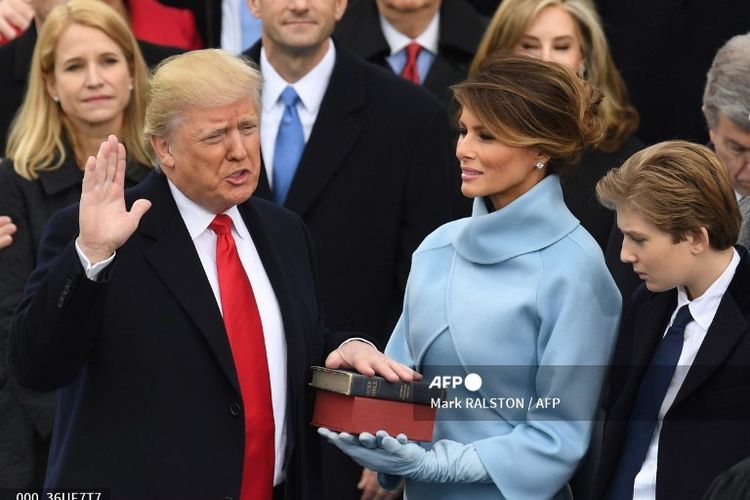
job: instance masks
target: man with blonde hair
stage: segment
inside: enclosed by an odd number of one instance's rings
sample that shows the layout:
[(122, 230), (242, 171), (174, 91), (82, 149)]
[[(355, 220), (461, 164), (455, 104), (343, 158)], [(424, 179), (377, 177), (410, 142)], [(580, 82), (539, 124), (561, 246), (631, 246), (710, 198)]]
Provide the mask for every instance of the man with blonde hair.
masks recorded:
[(601, 454), (593, 498), (612, 500), (699, 500), (715, 476), (750, 454), (750, 369), (750, 257), (744, 247), (735, 245), (741, 219), (727, 172), (717, 156), (706, 147), (682, 141), (662, 142), (638, 152), (598, 182), (597, 194), (602, 204), (617, 211), (617, 223), (624, 236), (621, 252), (621, 261), (630, 264), (645, 283), (636, 291), (622, 320), (620, 335), (612, 363)]
[(412, 378), (412, 370), (387, 358), (367, 342), (327, 331), (321, 323), (309, 236), (300, 218), (265, 201), (252, 198), (261, 168), (258, 131), (261, 76), (244, 61), (214, 49), (178, 55), (160, 66), (152, 79), (145, 124), (149, 153), (159, 170), (124, 194), (125, 149), (113, 135), (86, 164), (80, 203), (53, 216), (41, 244), (39, 264), (30, 279), (11, 328), (9, 358), (20, 383), (35, 390), (59, 390), (59, 399), (45, 487), (109, 489), (112, 498), (239, 498), (248, 500), (278, 498), (317, 498), (316, 439), (310, 427), (312, 399), (306, 387), (310, 365), (326, 362), (326, 366), (352, 368), (369, 375), (378, 373), (392, 380)]

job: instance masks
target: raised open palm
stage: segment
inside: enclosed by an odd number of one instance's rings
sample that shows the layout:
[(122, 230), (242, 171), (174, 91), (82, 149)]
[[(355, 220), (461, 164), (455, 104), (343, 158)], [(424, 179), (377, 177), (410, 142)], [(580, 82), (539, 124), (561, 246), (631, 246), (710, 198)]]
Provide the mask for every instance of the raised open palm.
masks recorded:
[(126, 154), (124, 146), (111, 134), (107, 141), (102, 143), (96, 157), (88, 157), (85, 169), (80, 203), (79, 218), (80, 229), (79, 244), (83, 252), (92, 264), (108, 259), (119, 247), (123, 245), (136, 229), (141, 218), (151, 206), (151, 202), (144, 199), (136, 200), (129, 211), (127, 211), (124, 198), (124, 182), (126, 166)]

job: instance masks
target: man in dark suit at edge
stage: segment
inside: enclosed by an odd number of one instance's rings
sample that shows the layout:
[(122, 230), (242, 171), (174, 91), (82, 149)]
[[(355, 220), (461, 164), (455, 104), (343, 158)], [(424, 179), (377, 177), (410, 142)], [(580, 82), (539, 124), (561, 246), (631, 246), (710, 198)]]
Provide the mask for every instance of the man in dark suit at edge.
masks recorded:
[[(360, 59), (329, 37), (348, 4), (345, 0), (249, 0), (250, 10), (262, 21), (263, 39), (245, 54), (258, 63), (264, 78), (261, 129), (261, 149), (265, 168), (261, 175), (257, 195), (269, 198), (300, 215), (309, 227), (316, 251), (320, 285), (320, 294), (328, 325), (333, 329), (363, 331), (386, 342), (399, 315), (412, 252), (430, 231), (454, 217), (460, 196), (460, 171), (455, 165), (454, 144), (446, 111), (430, 93), (397, 76)], [(359, 498), (360, 494), (355, 487), (362, 471), (353, 461), (326, 443), (324, 447), (324, 498), (340, 499)]]
[(38, 390), (59, 389), (59, 399), (45, 488), (108, 489), (113, 499), (150, 498), (240, 498), (244, 500), (318, 498), (317, 440), (310, 426), (312, 397), (306, 388), (310, 364), (320, 364), (328, 351), (327, 366), (353, 368), (365, 374), (379, 373), (392, 380), (413, 378), (411, 370), (386, 358), (369, 343), (324, 329), (316, 291), (312, 244), (300, 218), (266, 201), (252, 198), (261, 168), (258, 131), (261, 76), (239, 58), (210, 49), (184, 54), (161, 66), (152, 80), (145, 127), (152, 158), (159, 168), (134, 189), (123, 194), (125, 150), (113, 135), (86, 164), (80, 205), (66, 209), (52, 218), (41, 243), (39, 265), (31, 277), (11, 328), (9, 358), (20, 383)]

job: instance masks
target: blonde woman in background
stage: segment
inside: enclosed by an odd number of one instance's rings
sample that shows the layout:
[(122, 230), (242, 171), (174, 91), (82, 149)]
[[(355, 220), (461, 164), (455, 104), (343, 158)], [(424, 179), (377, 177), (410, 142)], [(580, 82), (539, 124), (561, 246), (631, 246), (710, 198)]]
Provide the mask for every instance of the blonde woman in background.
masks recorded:
[(145, 177), (149, 170), (147, 157), (141, 140), (147, 83), (147, 70), (136, 41), (122, 17), (104, 3), (97, 0), (72, 0), (55, 8), (44, 23), (34, 50), (27, 94), (11, 128), (8, 141), (7, 158), (0, 163), (0, 214), (11, 218), (16, 228), (12, 244), (0, 252), (0, 427), (0, 488), (39, 488), (44, 475), (55, 403), (54, 394), (41, 394), (23, 390), (10, 377), (7, 367), (7, 340), (13, 311), (20, 301), (27, 277), (35, 267), (38, 248), (44, 226), (53, 213), (79, 200), (86, 158), (97, 153), (100, 144), (110, 133), (119, 136), (134, 160), (127, 168), (126, 185), (132, 186)]
[(483, 60), (490, 54), (499, 50), (509, 50), (564, 64), (572, 69), (602, 91), (604, 97), (597, 112), (605, 127), (605, 138), (597, 147), (585, 150), (578, 168), (562, 180), (565, 201), (571, 211), (604, 249), (607, 243), (614, 220), (613, 215), (598, 204), (595, 195), (595, 184), (610, 169), (618, 166), (643, 145), (633, 135), (638, 125), (638, 112), (630, 105), (626, 87), (615, 65), (595, 6), (591, 0), (504, 0), (494, 15), (480, 44), (469, 72), (474, 74)]

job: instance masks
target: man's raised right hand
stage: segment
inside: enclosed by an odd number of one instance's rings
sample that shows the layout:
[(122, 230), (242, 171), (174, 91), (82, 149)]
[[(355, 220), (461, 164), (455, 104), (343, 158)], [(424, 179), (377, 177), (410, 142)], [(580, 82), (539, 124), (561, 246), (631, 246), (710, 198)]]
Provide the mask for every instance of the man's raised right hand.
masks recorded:
[(129, 211), (127, 211), (124, 198), (124, 182), (126, 166), (126, 155), (124, 146), (111, 134), (107, 141), (102, 144), (96, 157), (89, 157), (85, 168), (80, 205), (79, 216), (80, 233), (78, 241), (79, 246), (92, 265), (107, 259), (121, 246), (126, 242), (136, 229), (142, 216), (150, 209), (151, 201), (144, 199), (136, 200)]

